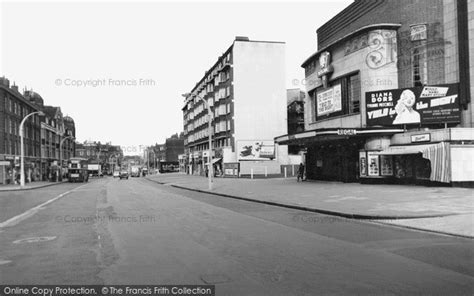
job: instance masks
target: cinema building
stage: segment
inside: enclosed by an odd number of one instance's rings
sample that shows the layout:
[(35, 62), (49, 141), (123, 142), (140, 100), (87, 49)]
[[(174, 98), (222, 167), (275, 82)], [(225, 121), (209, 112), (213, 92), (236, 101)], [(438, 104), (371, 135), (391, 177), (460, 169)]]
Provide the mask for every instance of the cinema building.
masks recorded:
[(474, 62), (473, 52), (474, 44), (473, 28), (474, 0), (430, 0), (408, 1), (380, 0), (376, 1), (355, 1), (349, 6), (317, 30), (318, 50), (304, 61), (307, 97), (305, 104), (305, 132), (284, 135), (274, 138), (277, 144), (300, 144), (306, 146), (306, 174), (309, 179), (332, 180), (347, 182), (437, 184), (472, 184), (474, 180), (474, 147), (472, 102)]

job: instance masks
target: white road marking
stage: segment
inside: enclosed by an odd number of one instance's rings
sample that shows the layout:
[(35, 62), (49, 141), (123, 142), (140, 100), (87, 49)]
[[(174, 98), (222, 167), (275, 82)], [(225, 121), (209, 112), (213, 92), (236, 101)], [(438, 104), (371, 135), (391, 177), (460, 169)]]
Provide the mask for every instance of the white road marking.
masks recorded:
[(53, 202), (70, 193), (75, 191), (80, 188), (85, 186), (89, 184), (85, 184), (68, 191), (61, 194), (56, 197), (49, 200), (35, 207), (30, 209), (23, 213), (13, 217), (1, 223), (0, 224), (0, 228), (8, 227), (13, 226), (26, 219), (32, 216), (40, 210), (42, 210), (44, 206), (45, 206)]
[(27, 243), (31, 243), (48, 241), (53, 240), (57, 238), (56, 236), (52, 236), (48, 237), (49, 236), (45, 237), (34, 237), (22, 239), (17, 240), (13, 241), (13, 244)]
[(9, 263), (13, 261), (7, 260), (1, 260), (0, 258), (0, 265), (8, 264)]

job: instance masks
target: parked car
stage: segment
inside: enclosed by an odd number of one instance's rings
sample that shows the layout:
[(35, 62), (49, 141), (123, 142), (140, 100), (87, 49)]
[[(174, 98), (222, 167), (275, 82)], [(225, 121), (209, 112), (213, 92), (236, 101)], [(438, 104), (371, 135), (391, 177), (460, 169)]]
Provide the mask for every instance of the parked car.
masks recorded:
[(116, 177), (120, 177), (120, 171), (114, 171), (113, 173), (113, 177), (116, 178)]
[(119, 176), (120, 180), (123, 179), (127, 179), (128, 181), (129, 176), (128, 171), (121, 171)]

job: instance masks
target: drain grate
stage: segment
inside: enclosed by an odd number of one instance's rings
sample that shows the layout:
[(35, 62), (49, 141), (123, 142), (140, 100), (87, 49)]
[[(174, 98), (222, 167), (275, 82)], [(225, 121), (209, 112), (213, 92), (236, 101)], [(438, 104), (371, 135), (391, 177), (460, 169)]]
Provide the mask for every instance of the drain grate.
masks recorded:
[(13, 244), (32, 243), (49, 241), (53, 240), (57, 238), (56, 236), (47, 236), (43, 237), (34, 237), (22, 239), (17, 240), (13, 241)]

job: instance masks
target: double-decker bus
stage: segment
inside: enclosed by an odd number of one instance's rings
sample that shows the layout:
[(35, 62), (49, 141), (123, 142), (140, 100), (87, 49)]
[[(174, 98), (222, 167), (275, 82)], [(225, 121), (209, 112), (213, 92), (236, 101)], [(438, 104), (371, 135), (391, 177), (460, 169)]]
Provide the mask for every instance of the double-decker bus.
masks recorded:
[(68, 162), (68, 181), (71, 182), (88, 182), (89, 175), (88, 170), (88, 160), (84, 158), (70, 158)]

